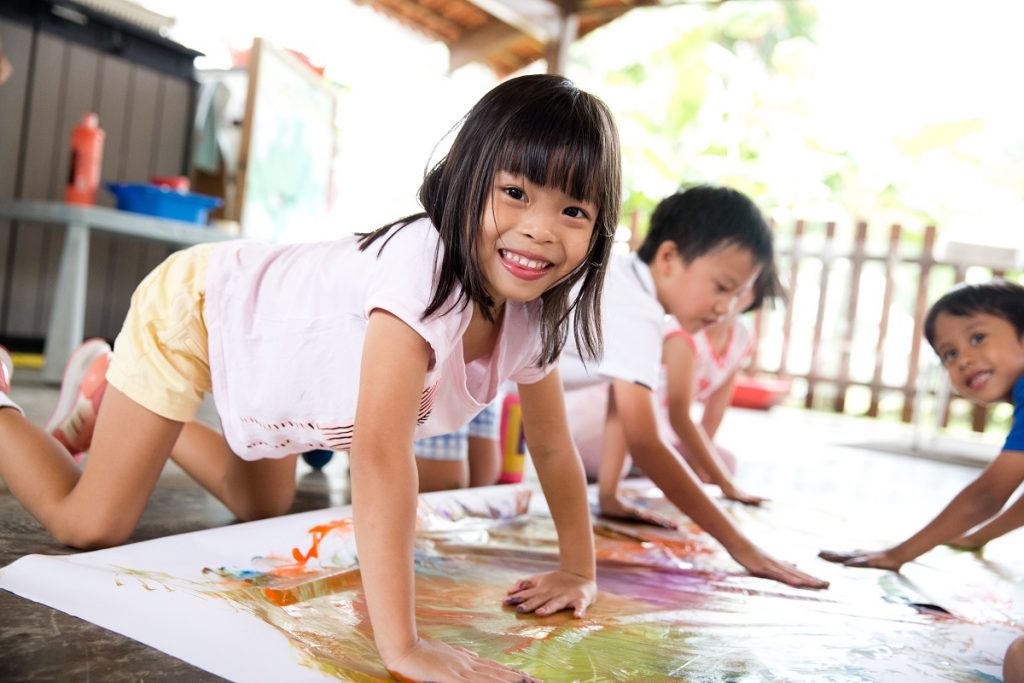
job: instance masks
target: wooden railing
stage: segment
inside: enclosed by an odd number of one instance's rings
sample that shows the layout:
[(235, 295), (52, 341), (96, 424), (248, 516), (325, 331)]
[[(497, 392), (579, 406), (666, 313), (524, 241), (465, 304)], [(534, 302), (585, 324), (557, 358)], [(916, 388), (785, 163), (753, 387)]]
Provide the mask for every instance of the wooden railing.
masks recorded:
[[(878, 417), (884, 401), (890, 409), (898, 401), (898, 418), (905, 422), (913, 420), (918, 391), (934, 392), (920, 381), (922, 369), (941, 377), (932, 351), (923, 340), (923, 324), (929, 305), (956, 282), (977, 281), (999, 276), (1021, 281), (1021, 273), (991, 265), (957, 262), (936, 255), (936, 229), (930, 226), (912, 235), (896, 224), (870, 242), (868, 224), (859, 221), (843, 238), (835, 222), (822, 225), (797, 221), (790, 226), (777, 226), (777, 268), (790, 294), (788, 305), (755, 315), (760, 341), (751, 365), (752, 370), (793, 378), (805, 387), (802, 404), (807, 407)], [(984, 431), (989, 413), (983, 407), (973, 406), (971, 420), (973, 430)], [(947, 403), (937, 417), (943, 426), (950, 417)], [(850, 390), (859, 392), (859, 406), (850, 406)], [(904, 329), (893, 330), (893, 316), (900, 316)], [(813, 308), (813, 321), (806, 315)], [(858, 364), (851, 363), (856, 353)]]

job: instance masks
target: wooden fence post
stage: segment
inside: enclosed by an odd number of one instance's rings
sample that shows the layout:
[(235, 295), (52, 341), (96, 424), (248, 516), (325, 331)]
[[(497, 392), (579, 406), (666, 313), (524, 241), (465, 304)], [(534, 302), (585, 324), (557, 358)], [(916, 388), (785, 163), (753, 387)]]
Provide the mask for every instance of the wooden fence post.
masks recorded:
[(799, 268), (802, 251), (802, 242), (805, 225), (804, 220), (797, 220), (795, 224), (792, 251), (792, 258), (790, 266), (789, 291), (788, 289), (789, 301), (784, 314), (783, 335), (778, 373), (784, 376), (787, 372), (787, 362), (791, 338), (795, 296), (798, 278)]
[(888, 252), (885, 259), (885, 282), (879, 330), (875, 352), (875, 361), (871, 389), (871, 397), (867, 415), (871, 417), (877, 417), (879, 412), (880, 390), (882, 383), (885, 345), (888, 329), (890, 310), (893, 296), (896, 268), (899, 261), (899, 246), (901, 234), (901, 226), (897, 224), (891, 226)]
[(854, 244), (850, 260), (849, 297), (845, 329), (843, 329), (840, 363), (836, 388), (837, 393), (834, 399), (834, 412), (843, 413), (845, 409), (845, 398), (849, 385), (850, 359), (856, 322), (860, 283), (864, 261), (867, 236), (867, 225), (863, 220), (856, 224)]
[(934, 250), (936, 230), (934, 226), (927, 226), (925, 230), (924, 242), (920, 259), (920, 267), (918, 279), (918, 288), (914, 311), (914, 328), (911, 344), (911, 351), (909, 359), (907, 379), (903, 389), (904, 397), (901, 417), (903, 422), (910, 422), (913, 416), (913, 408), (916, 392), (923, 326), (928, 300), (928, 285), (931, 269), (934, 264)]
[(836, 223), (831, 221), (826, 224), (825, 244), (821, 256), (821, 266), (820, 291), (811, 350), (811, 361), (804, 407), (812, 408), (814, 400), (814, 389), (819, 375), (818, 368), (820, 355), (819, 350), (823, 329), (825, 308), (826, 304), (832, 262), (834, 258), (834, 242)]

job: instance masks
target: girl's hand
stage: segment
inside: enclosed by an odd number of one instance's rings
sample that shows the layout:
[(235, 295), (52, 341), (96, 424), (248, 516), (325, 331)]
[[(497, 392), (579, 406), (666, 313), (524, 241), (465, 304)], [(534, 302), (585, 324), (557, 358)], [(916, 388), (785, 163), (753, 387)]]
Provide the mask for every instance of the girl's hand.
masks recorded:
[(612, 519), (639, 522), (670, 529), (678, 529), (677, 523), (665, 516), (638, 506), (627, 503), (617, 496), (601, 501), (599, 505), (600, 516)]
[(904, 562), (894, 557), (890, 551), (876, 551), (876, 552), (860, 550), (841, 552), (823, 550), (819, 553), (819, 557), (828, 561), (842, 564), (846, 566), (885, 569), (898, 572)]
[(420, 638), (411, 649), (397, 658), (392, 665), (386, 664), (388, 672), (396, 679), (408, 683), (431, 682), (444, 683), (456, 681), (479, 681), (493, 683), (540, 683), (540, 679), (536, 679), (523, 672), (491, 660), (485, 659), (464, 648), (452, 646), (442, 642)]
[(519, 581), (508, 590), (508, 598), (504, 601), (505, 605), (516, 606), (517, 611), (522, 613), (533, 612), (540, 616), (548, 616), (564, 609), (573, 609), (575, 618), (582, 618), (588, 608), (595, 600), (597, 589), (595, 582), (578, 575), (563, 571), (554, 571), (535, 575)]
[(723, 494), (727, 499), (736, 501), (751, 506), (760, 506), (766, 499), (762, 497), (750, 494), (740, 489), (731, 483), (719, 487)]
[(755, 546), (750, 546), (747, 550), (733, 554), (734, 559), (746, 568), (753, 576), (775, 580), (788, 585), (801, 588), (823, 589), (829, 587), (829, 582), (816, 578), (797, 569), (794, 565), (777, 560), (768, 555)]

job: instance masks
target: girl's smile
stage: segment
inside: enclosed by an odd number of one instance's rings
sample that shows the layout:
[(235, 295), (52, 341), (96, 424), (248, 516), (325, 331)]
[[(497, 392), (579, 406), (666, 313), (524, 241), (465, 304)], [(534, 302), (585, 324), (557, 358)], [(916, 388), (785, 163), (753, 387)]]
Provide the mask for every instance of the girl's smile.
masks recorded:
[(547, 290), (568, 276), (582, 264), (590, 248), (599, 207), (592, 202), (573, 198), (558, 189), (533, 183), (524, 177), (500, 170), (495, 177), (490, 198), (482, 218), (482, 239), (478, 246), (481, 269), (486, 280), (488, 292), (499, 308), (506, 300), (529, 301), (538, 298)]
[(499, 254), (505, 267), (515, 276), (527, 280), (533, 280), (543, 277), (554, 264), (540, 257), (533, 254), (516, 252), (508, 249), (499, 249)]

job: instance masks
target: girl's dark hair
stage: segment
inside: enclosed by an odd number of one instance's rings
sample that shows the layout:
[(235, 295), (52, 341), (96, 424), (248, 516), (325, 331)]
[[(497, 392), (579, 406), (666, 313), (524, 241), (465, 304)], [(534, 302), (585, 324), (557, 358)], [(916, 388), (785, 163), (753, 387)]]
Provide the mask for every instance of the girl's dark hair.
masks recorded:
[[(558, 75), (529, 75), (507, 80), (491, 90), (467, 113), (447, 155), (425, 174), (418, 198), (425, 211), (395, 221), (361, 237), (360, 249), (426, 215), (440, 234), (439, 253), (443, 244), (443, 254), (433, 296), (422, 316), (427, 317), (443, 309), (454, 292), (459, 295), (444, 311), (476, 301), (487, 320), (493, 321), (493, 304), (476, 256), (481, 222), (492, 192), (493, 179), (500, 170), (527, 177), (530, 182), (559, 190), (576, 199), (594, 202), (599, 208), (587, 256), (577, 270), (542, 295), (542, 350), (538, 365), (550, 363), (557, 359), (567, 339), (571, 311), (576, 308), (574, 334), (579, 349), (599, 358), (602, 350), (600, 303), (604, 274), (619, 216), (621, 196), (621, 165), (617, 130), (608, 107), (598, 98), (579, 89), (570, 80)], [(574, 297), (571, 290), (579, 281), (583, 283)]]
[(773, 262), (772, 233), (761, 212), (748, 196), (731, 188), (700, 185), (676, 193), (662, 200), (652, 214), (649, 231), (636, 254), (646, 263), (651, 263), (660, 245), (667, 240), (674, 242), (684, 262), (688, 263), (714, 250), (731, 245), (736, 245), (750, 250), (757, 262), (766, 268)]
[(935, 349), (935, 325), (937, 317), (943, 313), (959, 317), (966, 317), (980, 313), (988, 314), (1005, 319), (1014, 326), (1018, 336), (1024, 336), (1024, 286), (1002, 279), (997, 279), (986, 283), (974, 284), (961, 284), (953, 288), (934, 303), (927, 314), (924, 325), (924, 333), (930, 345)]

